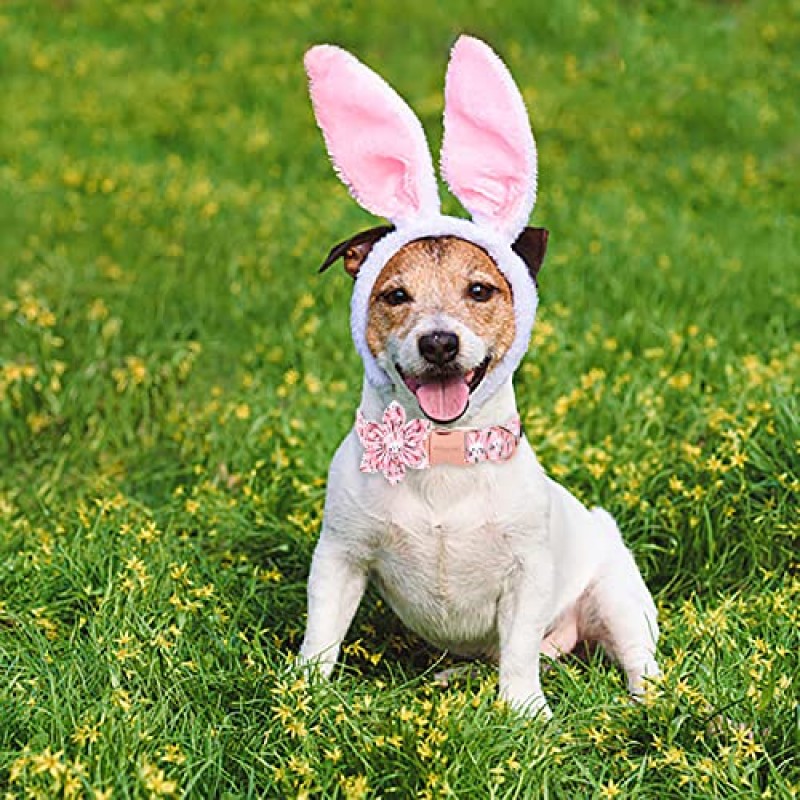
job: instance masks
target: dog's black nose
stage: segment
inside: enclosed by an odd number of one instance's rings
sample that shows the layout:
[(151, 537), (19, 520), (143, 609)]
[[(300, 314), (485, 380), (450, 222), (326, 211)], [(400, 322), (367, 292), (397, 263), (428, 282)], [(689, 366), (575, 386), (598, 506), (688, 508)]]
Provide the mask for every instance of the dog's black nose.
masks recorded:
[(455, 359), (459, 351), (459, 339), (456, 334), (446, 331), (433, 331), (432, 333), (419, 336), (418, 345), (420, 353), (427, 362), (438, 366), (443, 366)]

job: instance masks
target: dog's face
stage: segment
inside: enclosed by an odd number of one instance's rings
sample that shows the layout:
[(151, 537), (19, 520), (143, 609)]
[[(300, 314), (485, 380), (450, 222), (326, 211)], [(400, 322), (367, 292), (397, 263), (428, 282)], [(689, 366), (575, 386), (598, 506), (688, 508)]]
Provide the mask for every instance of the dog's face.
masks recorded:
[(487, 253), (476, 245), (452, 236), (418, 239), (404, 246), (386, 263), (370, 295), (366, 335), (368, 347), (378, 363), (402, 391), (407, 391), (414, 397), (424, 415), (438, 424), (454, 422), (466, 412), (473, 392), (503, 358), (515, 338), (515, 319), (512, 294), (509, 284)]
[[(479, 246), (454, 236), (432, 236), (415, 240), (401, 247), (384, 266), (372, 288), (368, 306), (366, 341), (374, 359), (400, 390), (415, 400), (424, 415), (438, 423), (452, 423), (465, 414), (472, 394), (503, 359), (516, 339), (516, 326), (512, 290), (492, 258)], [(395, 226), (383, 225), (359, 233), (333, 247), (319, 271), (323, 272), (342, 258), (345, 269), (355, 280), (376, 242), (393, 231)], [(534, 284), (544, 259), (548, 241), (548, 232), (545, 228), (525, 227), (510, 247), (526, 266)]]

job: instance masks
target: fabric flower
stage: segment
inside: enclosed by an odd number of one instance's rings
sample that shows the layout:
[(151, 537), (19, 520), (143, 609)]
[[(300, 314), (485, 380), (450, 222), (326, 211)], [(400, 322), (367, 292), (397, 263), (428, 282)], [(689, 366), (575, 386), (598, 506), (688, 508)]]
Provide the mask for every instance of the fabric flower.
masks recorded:
[(414, 419), (407, 423), (405, 409), (394, 400), (383, 413), (382, 423), (367, 421), (359, 408), (357, 414), (356, 431), (364, 451), (359, 469), (364, 473), (381, 472), (390, 484), (395, 485), (405, 477), (407, 468), (424, 469), (429, 466), (427, 440), (432, 428), (431, 422), (421, 419)]

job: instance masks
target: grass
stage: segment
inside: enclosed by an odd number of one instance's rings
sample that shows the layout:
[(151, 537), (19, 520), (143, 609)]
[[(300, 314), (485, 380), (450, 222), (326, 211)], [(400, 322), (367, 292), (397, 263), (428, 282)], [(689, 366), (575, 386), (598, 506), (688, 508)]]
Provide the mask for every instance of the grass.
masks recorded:
[[(612, 798), (795, 797), (800, 791), (798, 752), (797, 406), (800, 111), (795, 101), (800, 21), (798, 2), (486, 3), (318, 3), (63, 0), (0, 5), (0, 748), (0, 784), (8, 797), (593, 797)], [(443, 689), (431, 677), (442, 657), (402, 628), (374, 594), (368, 595), (348, 639), (344, 665), (330, 685), (308, 686), (288, 669), (303, 630), (305, 578), (320, 520), (327, 463), (353, 419), (361, 372), (347, 333), (347, 277), (314, 273), (330, 244), (373, 222), (348, 199), (327, 162), (307, 101), (300, 59), (308, 44), (332, 40), (351, 48), (393, 82), (419, 112), (434, 143), (440, 140), (441, 89), (447, 48), (462, 29), (484, 36), (502, 52), (526, 93), (540, 148), (540, 200), (533, 220), (552, 231), (533, 346), (518, 376), (518, 398), (530, 437), (545, 467), (587, 502), (603, 504), (616, 515), (661, 606), (664, 677), (641, 707), (627, 704), (621, 674), (601, 659), (567, 660), (544, 675), (556, 718), (547, 726), (517, 718), (495, 702), (496, 672), (486, 664)]]

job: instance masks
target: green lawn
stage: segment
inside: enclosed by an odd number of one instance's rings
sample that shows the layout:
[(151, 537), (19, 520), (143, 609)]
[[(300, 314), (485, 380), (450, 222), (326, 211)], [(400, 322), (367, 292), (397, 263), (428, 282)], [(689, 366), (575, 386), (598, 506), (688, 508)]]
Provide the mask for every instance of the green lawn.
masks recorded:
[[(797, 518), (800, 273), (799, 0), (724, 2), (381, 2), (21, 0), (0, 5), (0, 791), (3, 797), (213, 797), (781, 798), (799, 795)], [(440, 141), (442, 83), (448, 48), (461, 30), (485, 37), (501, 52), (524, 90), (540, 148), (540, 198), (533, 221), (551, 230), (539, 321), (516, 387), (527, 432), (545, 467), (586, 501), (614, 512), (661, 606), (663, 678), (640, 707), (627, 703), (622, 675), (599, 657), (564, 661), (543, 678), (556, 716), (549, 725), (522, 720), (496, 703), (496, 671), (487, 664), (441, 688), (432, 675), (449, 661), (404, 630), (373, 592), (368, 594), (346, 644), (345, 662), (329, 685), (307, 687), (290, 668), (304, 625), (306, 575), (320, 520), (328, 461), (353, 420), (362, 374), (348, 334), (348, 277), (315, 272), (331, 244), (374, 222), (350, 200), (332, 172), (311, 114), (300, 60), (307, 45), (340, 42), (384, 74), (419, 112), (433, 142)]]

